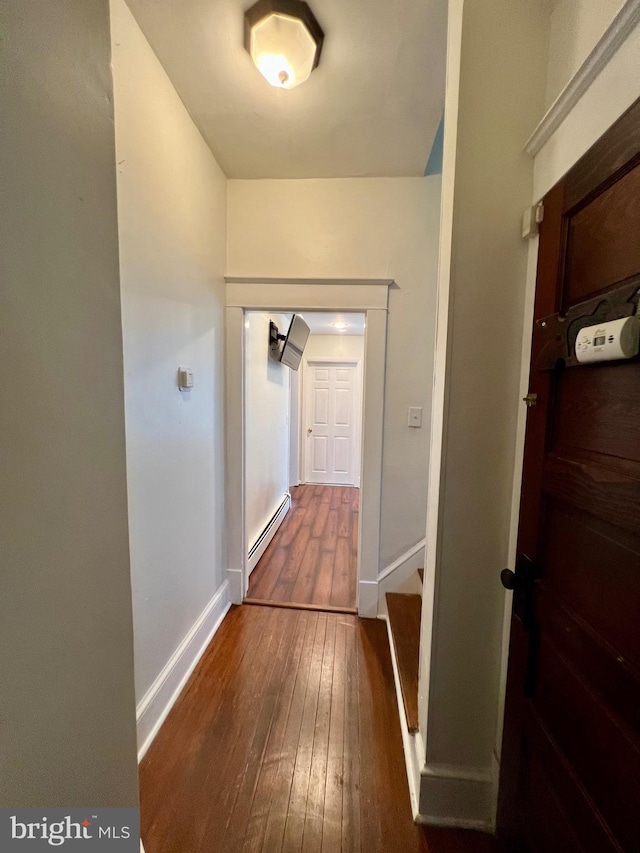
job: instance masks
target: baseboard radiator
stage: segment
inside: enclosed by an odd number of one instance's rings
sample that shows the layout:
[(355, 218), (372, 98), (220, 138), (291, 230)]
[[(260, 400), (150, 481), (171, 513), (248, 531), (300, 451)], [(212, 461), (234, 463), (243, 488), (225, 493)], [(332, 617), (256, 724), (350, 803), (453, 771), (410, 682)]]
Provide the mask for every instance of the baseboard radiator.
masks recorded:
[(291, 495), (286, 493), (281, 503), (248, 553), (248, 568), (250, 574), (264, 553), (291, 506)]

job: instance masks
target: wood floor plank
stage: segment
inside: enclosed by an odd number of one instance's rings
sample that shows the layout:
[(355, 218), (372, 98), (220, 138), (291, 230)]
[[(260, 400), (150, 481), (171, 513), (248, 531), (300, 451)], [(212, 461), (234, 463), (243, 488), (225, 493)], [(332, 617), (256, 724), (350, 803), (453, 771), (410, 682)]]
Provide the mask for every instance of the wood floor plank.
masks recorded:
[(260, 853), (265, 835), (267, 822), (275, 791), (280, 758), (294, 699), (296, 684), (304, 674), (300, 669), (303, 658), (303, 647), (309, 624), (310, 616), (307, 611), (300, 611), (298, 618), (295, 635), (292, 644), (292, 652), (284, 672), (282, 688), (272, 722), (264, 752), (258, 766), (258, 777), (251, 804), (241, 849), (245, 853)]
[(318, 569), (320, 542), (319, 538), (316, 537), (309, 540), (303, 556), (298, 568), (296, 579), (291, 592), (291, 601), (303, 604), (310, 604), (314, 603), (314, 590), (316, 583)]
[(318, 558), (318, 567), (316, 579), (312, 595), (312, 600), (314, 604), (321, 605), (329, 605), (331, 601), (331, 596), (335, 559), (335, 551), (321, 551)]
[(269, 812), (263, 838), (262, 853), (278, 853), (282, 848), (289, 807), (290, 797), (305, 703), (306, 692), (311, 669), (310, 665), (319, 622), (319, 614), (310, 614), (300, 663), (299, 676), (296, 681), (294, 694), (282, 744)]
[(313, 485), (302, 485), (292, 489), (292, 507), (250, 577), (247, 599), (254, 600), (354, 609), (356, 605), (359, 508), (359, 489), (351, 487)]
[[(272, 592), (269, 597), (275, 601), (294, 601), (292, 594), (299, 575), (300, 569), (310, 538), (311, 526), (305, 523), (300, 528), (291, 546)], [(253, 597), (250, 585), (249, 596)], [(259, 571), (257, 567), (254, 571)]]
[(324, 648), (328, 615), (323, 613), (318, 615), (318, 628), (309, 667), (309, 677), (306, 690), (303, 714), (298, 743), (282, 851), (302, 850), (302, 845), (312, 764), (314, 735), (318, 708)]
[(280, 547), (271, 547), (272, 543), (263, 556), (263, 571), (253, 578), (253, 572), (250, 578), (253, 581), (252, 586), (252, 593), (255, 597), (270, 598), (272, 595), (288, 556), (288, 549)]
[[(381, 812), (378, 807), (378, 790), (375, 773), (375, 763), (377, 759), (375, 739), (380, 733), (375, 727), (374, 702), (370, 669), (372, 661), (368, 633), (364, 632), (357, 632), (356, 638), (355, 655), (357, 671), (357, 703), (359, 732), (358, 749), (360, 768), (359, 800), (360, 814), (360, 842), (362, 850), (383, 850), (382, 841)], [(370, 733), (371, 737), (367, 737), (365, 733)]]
[(360, 781), (361, 755), (360, 744), (361, 740), (359, 706), (359, 676), (357, 660), (357, 625), (346, 622), (345, 712), (343, 748), (344, 752), (343, 763), (344, 780), (343, 789), (342, 834), (342, 853), (361, 853), (360, 815)]
[(286, 668), (293, 647), (286, 634), (295, 633), (299, 613), (290, 610), (284, 631), (276, 631), (265, 651), (264, 667), (265, 683), (254, 697), (254, 708), (259, 707), (259, 713), (254, 714), (254, 720), (241, 730), (232, 751), (234, 760), (228, 769), (226, 775), (230, 782), (225, 788), (224, 795), (218, 801), (218, 808), (221, 814), (226, 816), (223, 835), (225, 845), (230, 849), (234, 849), (243, 841), (262, 758), (282, 687), (282, 670)]
[[(216, 636), (161, 729), (140, 767), (140, 791), (150, 793), (148, 807), (141, 812), (143, 836), (158, 850), (176, 851), (189, 848), (198, 843), (192, 836), (203, 824), (196, 826), (187, 818), (188, 804), (194, 782), (207, 772), (205, 765), (210, 752), (210, 733), (220, 720), (233, 718), (233, 685), (245, 661), (258, 656), (272, 615), (254, 620), (247, 618), (246, 608), (235, 608), (227, 615), (229, 630)], [(178, 791), (174, 791), (173, 780), (174, 774), (179, 774), (183, 784)], [(171, 833), (166, 839), (159, 816), (172, 827)], [(214, 668), (213, 678), (208, 672)], [(213, 661), (220, 663), (212, 668)]]
[(417, 827), (412, 821), (395, 690), (385, 624), (348, 615), (254, 606), (233, 608), (222, 623), (140, 766), (141, 821), (145, 853), (356, 853), (495, 853), (492, 837), (469, 832)]
[[(278, 649), (274, 658), (270, 677), (265, 692), (259, 697), (260, 711), (257, 715), (251, 745), (241, 770), (242, 775), (233, 804), (228, 800), (221, 805), (228, 815), (225, 830), (224, 842), (229, 850), (235, 850), (244, 843), (262, 766), (270, 740), (271, 730), (275, 723), (282, 700), (282, 694), (286, 697), (288, 689), (287, 679), (281, 676), (288, 671), (291, 661), (298, 661), (307, 620), (301, 619), (301, 612), (291, 611), (289, 623), (280, 634)], [(292, 643), (289, 638), (290, 633), (295, 637)], [(302, 621), (302, 632), (299, 624)]]
[(332, 584), (331, 597), (330, 601), (332, 605), (339, 606), (348, 606), (348, 602), (352, 601), (352, 587), (353, 569), (350, 548), (350, 544), (348, 538), (340, 537), (337, 541)]
[(293, 493), (299, 501), (299, 505), (306, 508), (313, 499), (315, 491), (315, 486), (299, 486), (292, 490)]
[(313, 746), (307, 797), (302, 849), (303, 853), (321, 853), (323, 830), (330, 726), (335, 658), (336, 626), (339, 617), (333, 614), (327, 614), (327, 620), (314, 733), (313, 734)]
[(346, 638), (347, 624), (340, 616), (335, 618), (335, 637), (330, 705), (329, 733), (326, 764), (324, 804), (322, 819), (322, 853), (341, 853), (344, 773), (345, 691), (346, 654), (347, 644)]
[(321, 550), (335, 554), (335, 552), (337, 541), (338, 517), (338, 510), (331, 508), (328, 515), (327, 522), (321, 542)]
[(298, 505), (291, 508), (278, 532), (279, 535), (272, 541), (276, 541), (276, 547), (288, 548), (294, 539), (306, 515), (307, 508), (303, 506)]
[(320, 496), (319, 504), (317, 504), (317, 510), (313, 519), (312, 534), (313, 537), (318, 537), (322, 536), (326, 525), (330, 509), (330, 499)]
[(338, 526), (337, 533), (338, 537), (350, 537), (351, 533), (351, 520), (352, 512), (350, 502), (342, 502), (339, 509)]
[[(203, 754), (218, 752), (225, 738), (229, 738), (229, 744), (217, 757), (218, 770), (227, 780), (227, 784), (213, 792), (206, 800), (201, 800), (195, 842), (199, 846), (205, 838), (214, 834), (222, 839), (227, 828), (228, 815), (238, 795), (244, 769), (249, 761), (250, 747), (256, 727), (264, 718), (257, 710), (260, 704), (260, 695), (270, 689), (272, 674), (282, 646), (282, 628), (272, 614), (267, 624), (259, 646), (251, 659), (245, 658), (237, 675), (255, 687), (245, 695), (248, 714), (232, 715), (230, 728), (228, 715), (220, 715), (207, 733)], [(210, 772), (210, 764), (203, 762), (202, 769)], [(185, 839), (183, 849), (191, 849)], [(288, 613), (288, 626), (292, 615)], [(230, 698), (233, 703), (233, 694)]]

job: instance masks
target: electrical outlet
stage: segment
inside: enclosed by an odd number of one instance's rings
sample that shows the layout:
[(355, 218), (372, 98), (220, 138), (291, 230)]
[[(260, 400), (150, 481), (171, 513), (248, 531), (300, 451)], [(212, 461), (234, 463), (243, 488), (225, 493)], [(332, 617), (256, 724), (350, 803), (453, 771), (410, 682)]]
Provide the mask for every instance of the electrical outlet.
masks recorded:
[(421, 428), (422, 424), (422, 415), (423, 411), (422, 407), (409, 407), (408, 414), (408, 426), (412, 428)]

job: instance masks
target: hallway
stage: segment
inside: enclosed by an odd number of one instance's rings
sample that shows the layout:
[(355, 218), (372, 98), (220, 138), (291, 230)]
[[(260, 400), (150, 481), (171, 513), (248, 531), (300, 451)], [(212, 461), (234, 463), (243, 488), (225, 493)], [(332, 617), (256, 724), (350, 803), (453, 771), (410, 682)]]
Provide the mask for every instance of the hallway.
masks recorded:
[(263, 603), (273, 602), (352, 610), (355, 614), (356, 602), (359, 505), (359, 489), (347, 486), (301, 485), (291, 489), (292, 502), (291, 509), (250, 577), (247, 600)]
[(231, 609), (140, 766), (142, 836), (147, 853), (221, 853), (299, 851), (401, 853), (488, 853), (494, 849), (492, 837), (454, 830), (421, 829), (412, 822), (390, 655), (384, 623), (346, 615), (287, 609), (242, 606)]

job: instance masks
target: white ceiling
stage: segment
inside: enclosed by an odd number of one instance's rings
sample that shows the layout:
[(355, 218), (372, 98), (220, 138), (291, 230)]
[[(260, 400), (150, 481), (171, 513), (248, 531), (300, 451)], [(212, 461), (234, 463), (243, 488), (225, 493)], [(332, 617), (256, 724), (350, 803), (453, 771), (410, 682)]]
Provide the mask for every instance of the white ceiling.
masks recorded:
[[(311, 334), (318, 335), (357, 335), (362, 336), (365, 332), (365, 314), (337, 313), (332, 313), (312, 312), (306, 311), (298, 315), (303, 317), (303, 318), (311, 330)], [(333, 324), (337, 321), (342, 321), (347, 323), (347, 328), (343, 330), (336, 329)]]
[(375, 176), (422, 176), (443, 109), (446, 41), (446, 0), (310, 0), (310, 4), (326, 35), (320, 64), (307, 82), (292, 90), (273, 89), (256, 70), (243, 46), (243, 13), (252, 0), (128, 0), (129, 5), (226, 175), (232, 178), (277, 178)]

